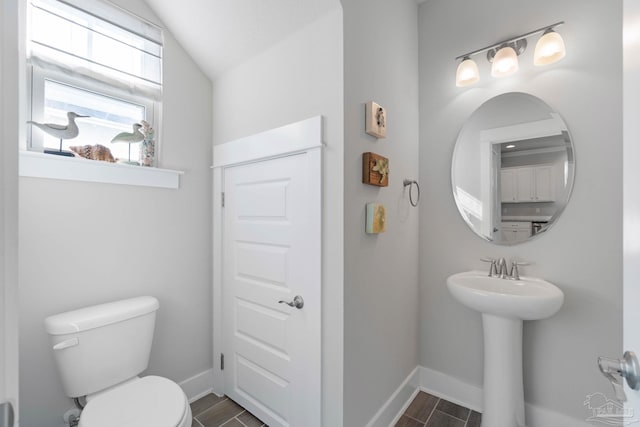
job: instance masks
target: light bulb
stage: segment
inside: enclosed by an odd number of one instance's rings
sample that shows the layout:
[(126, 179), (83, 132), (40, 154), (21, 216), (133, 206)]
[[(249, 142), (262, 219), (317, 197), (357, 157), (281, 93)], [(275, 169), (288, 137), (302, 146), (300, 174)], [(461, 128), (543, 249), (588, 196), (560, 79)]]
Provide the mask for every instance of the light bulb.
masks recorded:
[(493, 59), (491, 74), (494, 77), (503, 77), (508, 76), (516, 72), (519, 68), (517, 54), (513, 48), (509, 46), (505, 46), (498, 51)]
[(479, 81), (479, 72), (477, 64), (474, 61), (467, 57), (466, 56), (459, 65), (457, 69), (456, 76), (456, 87), (463, 87), (471, 85)]
[(561, 36), (551, 29), (548, 29), (538, 41), (535, 48), (534, 57), (534, 65), (539, 66), (552, 64), (564, 58), (566, 54), (564, 42)]

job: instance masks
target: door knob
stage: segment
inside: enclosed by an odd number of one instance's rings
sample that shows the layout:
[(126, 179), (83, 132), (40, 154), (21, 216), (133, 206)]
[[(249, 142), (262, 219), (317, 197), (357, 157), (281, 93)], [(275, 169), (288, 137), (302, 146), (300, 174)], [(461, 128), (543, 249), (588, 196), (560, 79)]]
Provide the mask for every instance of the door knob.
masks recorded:
[(602, 357), (598, 357), (598, 366), (603, 375), (609, 379), (613, 386), (617, 401), (623, 402), (627, 401), (622, 382), (622, 378), (625, 378), (629, 387), (633, 390), (640, 390), (640, 366), (635, 353), (628, 351), (623, 354), (623, 359), (613, 359)]
[(304, 305), (304, 301), (302, 297), (303, 296), (298, 295), (294, 297), (293, 301), (287, 301), (281, 300), (277, 302), (279, 303), (283, 303), (289, 305), (290, 307), (294, 307), (298, 309), (302, 309)]

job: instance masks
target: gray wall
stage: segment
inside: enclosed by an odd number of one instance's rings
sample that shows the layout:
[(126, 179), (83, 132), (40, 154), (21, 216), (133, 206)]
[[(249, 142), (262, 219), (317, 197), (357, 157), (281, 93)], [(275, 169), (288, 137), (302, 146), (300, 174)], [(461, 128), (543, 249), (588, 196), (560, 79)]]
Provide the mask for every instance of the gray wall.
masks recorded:
[[(506, 9), (504, 1), (431, 0), (420, 6), (420, 174), (423, 190), (420, 230), (420, 364), (478, 386), (482, 384), (482, 331), (479, 315), (456, 302), (447, 292), (445, 280), (451, 273), (485, 267), (478, 258), (489, 256), (526, 260), (533, 264), (523, 268), (525, 274), (543, 277), (559, 286), (565, 292), (565, 304), (556, 316), (547, 320), (524, 323), (524, 376), (526, 401), (580, 419), (585, 419), (583, 403), (587, 394), (599, 391), (611, 395), (610, 387), (598, 371), (595, 363), (598, 355), (619, 355), (621, 347), (622, 255), (621, 214), (622, 181), (621, 132), (621, 1), (512, 1)], [(467, 228), (457, 212), (451, 192), (449, 167), (457, 133), (474, 110), (489, 98), (510, 91), (528, 92), (541, 98), (562, 115), (572, 135), (576, 151), (576, 181), (571, 201), (553, 229), (533, 241), (510, 247), (494, 246), (483, 241)], [(559, 30), (566, 42), (567, 56), (562, 62), (543, 68), (533, 67), (533, 43), (520, 59), (520, 71), (510, 78), (491, 79), (487, 62), (478, 54), (481, 82), (471, 88), (456, 88), (454, 81), (457, 63), (452, 59), (461, 54), (560, 20), (567, 21)]]
[[(344, 16), (344, 80), (345, 84), (344, 213), (345, 234), (344, 241), (345, 279), (344, 306), (345, 338), (344, 392), (345, 426), (364, 426), (418, 364), (418, 276), (418, 210), (410, 207), (407, 193), (402, 186), (403, 178), (418, 179), (418, 51), (417, 6), (414, 0), (389, 1), (375, 0), (343, 0)], [(362, 184), (362, 152), (375, 152), (390, 159), (389, 187), (381, 188)], [(364, 132), (364, 104), (372, 99), (387, 109), (387, 139), (377, 140)], [(365, 206), (369, 201), (385, 204), (387, 213), (386, 232), (376, 236), (365, 234)], [(420, 206), (430, 208), (422, 200)]]
[(324, 116), (324, 128), (323, 225), (323, 307), (322, 338), (323, 426), (338, 427), (342, 425), (342, 396), (343, 272), (343, 227), (342, 223), (343, 199), (343, 99), (342, 10), (336, 0), (335, 8), (310, 25), (242, 64), (222, 74), (213, 84), (213, 144), (219, 144), (318, 115)]
[[(165, 49), (163, 119), (160, 136), (161, 152), (160, 165), (165, 168), (184, 170), (179, 190), (26, 178), (20, 178), (20, 328), (22, 425), (30, 427), (63, 427), (62, 415), (72, 404), (63, 393), (42, 321), (48, 315), (93, 304), (146, 294), (156, 296), (160, 302), (150, 366), (147, 373), (165, 376), (179, 382), (211, 368), (211, 215), (211, 84), (169, 33), (165, 31)], [(122, 6), (157, 22), (143, 1), (123, 1)]]

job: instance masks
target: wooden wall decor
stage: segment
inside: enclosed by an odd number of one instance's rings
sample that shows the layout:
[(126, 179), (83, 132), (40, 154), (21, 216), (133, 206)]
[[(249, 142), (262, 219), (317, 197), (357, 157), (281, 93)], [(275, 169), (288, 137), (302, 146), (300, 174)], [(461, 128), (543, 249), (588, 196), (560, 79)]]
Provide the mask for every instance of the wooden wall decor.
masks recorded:
[(363, 169), (362, 182), (366, 184), (384, 187), (388, 186), (389, 180), (389, 162), (388, 158), (379, 155), (371, 152), (365, 152), (363, 155)]

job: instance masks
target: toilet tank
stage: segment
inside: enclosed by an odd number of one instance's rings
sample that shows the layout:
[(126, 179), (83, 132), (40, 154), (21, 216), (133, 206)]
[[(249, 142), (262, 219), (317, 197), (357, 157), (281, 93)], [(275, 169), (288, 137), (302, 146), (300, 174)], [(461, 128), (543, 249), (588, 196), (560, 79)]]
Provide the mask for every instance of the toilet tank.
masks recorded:
[(45, 319), (45, 328), (50, 337), (54, 357), (66, 395), (70, 397), (79, 397), (94, 393), (135, 377), (147, 368), (151, 349), (156, 313), (160, 305), (155, 297), (143, 296), (84, 308), (51, 316)]

